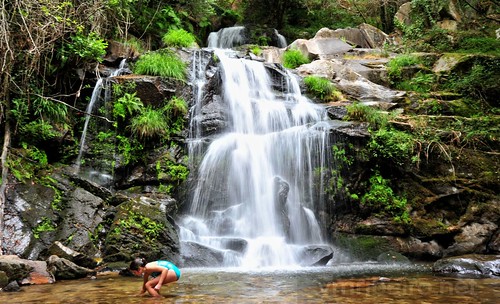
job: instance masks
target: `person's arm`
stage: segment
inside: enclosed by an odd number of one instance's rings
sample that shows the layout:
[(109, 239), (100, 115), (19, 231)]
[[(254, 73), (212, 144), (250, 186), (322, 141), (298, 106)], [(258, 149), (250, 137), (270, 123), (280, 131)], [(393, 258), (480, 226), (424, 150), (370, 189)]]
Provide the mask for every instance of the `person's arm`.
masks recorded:
[(143, 282), (141, 294), (145, 292), (146, 292), (146, 284), (150, 275), (153, 272), (148, 269), (146, 269), (143, 276)]
[(165, 268), (163, 268), (161, 272), (160, 278), (157, 284), (154, 288), (154, 289), (159, 290), (163, 284), (163, 283), (167, 276), (169, 269)]

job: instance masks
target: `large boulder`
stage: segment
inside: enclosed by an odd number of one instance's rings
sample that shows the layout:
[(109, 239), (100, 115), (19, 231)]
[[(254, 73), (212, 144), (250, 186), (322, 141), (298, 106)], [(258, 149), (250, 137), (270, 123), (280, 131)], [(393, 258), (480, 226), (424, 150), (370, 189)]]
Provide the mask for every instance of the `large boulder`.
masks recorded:
[(179, 262), (179, 240), (174, 221), (161, 200), (149, 197), (141, 196), (118, 205), (113, 215), (109, 213), (109, 217), (112, 222), (108, 230), (104, 244), (104, 262), (129, 261), (137, 256), (141, 256), (149, 260), (167, 259), (175, 263)]
[(225, 253), (219, 250), (202, 245), (198, 243), (192, 242), (181, 242), (181, 249), (182, 259), (181, 266), (186, 267), (219, 267), (223, 265)]
[(432, 268), (434, 272), (450, 274), (473, 275), (483, 275), (500, 277), (500, 255), (482, 255), (472, 254), (470, 255), (466, 255), (446, 258), (439, 260), (434, 263)]
[(344, 40), (357, 47), (364, 48), (380, 48), (384, 46), (388, 39), (388, 35), (379, 29), (369, 24), (364, 23), (355, 28), (349, 28), (332, 30), (327, 28), (323, 28), (319, 30), (316, 34), (314, 38), (317, 39), (328, 39), (335, 38)]

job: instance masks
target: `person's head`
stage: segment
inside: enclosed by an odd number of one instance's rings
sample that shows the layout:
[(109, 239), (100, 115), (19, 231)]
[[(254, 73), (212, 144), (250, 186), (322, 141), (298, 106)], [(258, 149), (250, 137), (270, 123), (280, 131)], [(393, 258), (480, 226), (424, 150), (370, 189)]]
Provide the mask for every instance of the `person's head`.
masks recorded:
[(146, 265), (146, 260), (143, 258), (137, 257), (130, 263), (129, 268), (129, 269), (134, 275), (139, 276), (143, 273), (145, 265)]

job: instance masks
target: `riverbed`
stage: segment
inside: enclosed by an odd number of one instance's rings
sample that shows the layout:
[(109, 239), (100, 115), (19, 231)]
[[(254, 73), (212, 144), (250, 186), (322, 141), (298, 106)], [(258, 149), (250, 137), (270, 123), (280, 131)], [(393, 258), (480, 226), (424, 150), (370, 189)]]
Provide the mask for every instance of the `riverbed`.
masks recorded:
[(0, 292), (0, 303), (80, 303), (84, 304), (103, 303), (117, 303), (121, 304), (136, 303), (318, 303), (444, 303), (448, 304), (461, 303), (498, 303), (500, 296), (500, 279), (484, 277), (478, 278), (434, 275), (428, 265), (384, 265), (373, 263), (363, 263), (320, 267), (288, 269), (266, 269), (244, 270), (236, 268), (197, 268), (183, 269), (181, 278), (178, 282), (162, 287), (160, 298), (152, 298), (146, 295), (139, 295), (143, 279), (136, 277), (123, 277), (114, 272), (99, 273), (96, 277), (77, 280), (59, 281), (54, 284), (23, 286), (21, 292), (8, 293)]

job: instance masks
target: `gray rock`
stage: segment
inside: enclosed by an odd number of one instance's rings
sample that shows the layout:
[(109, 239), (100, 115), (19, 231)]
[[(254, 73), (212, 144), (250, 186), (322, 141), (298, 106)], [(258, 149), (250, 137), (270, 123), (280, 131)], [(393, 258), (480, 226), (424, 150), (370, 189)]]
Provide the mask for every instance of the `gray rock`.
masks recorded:
[(464, 275), (477, 275), (500, 276), (500, 255), (481, 255), (473, 254), (471, 255), (466, 255), (446, 258), (436, 261), (433, 266), (432, 271), (440, 273), (452, 273)]
[(181, 245), (182, 267), (218, 267), (223, 265), (224, 259), (224, 252), (193, 242), (182, 242)]
[(326, 245), (311, 245), (304, 248), (300, 255), (301, 265), (306, 266), (322, 266), (327, 265), (328, 261), (332, 259), (334, 252), (330, 246)]
[(89, 275), (95, 275), (95, 271), (90, 269), (79, 266), (69, 260), (52, 255), (48, 258), (47, 262), (48, 266), (48, 270), (53, 274), (56, 279), (67, 280), (83, 278)]

